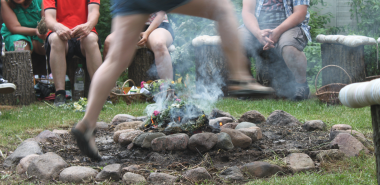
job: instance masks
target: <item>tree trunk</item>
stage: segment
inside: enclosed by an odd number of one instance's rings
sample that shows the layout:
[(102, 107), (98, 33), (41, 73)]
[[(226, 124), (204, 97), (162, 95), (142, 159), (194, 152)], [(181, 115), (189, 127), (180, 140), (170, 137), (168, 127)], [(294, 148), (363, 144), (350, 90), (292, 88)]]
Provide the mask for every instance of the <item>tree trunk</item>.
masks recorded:
[[(157, 72), (157, 71), (154, 58), (154, 53), (150, 50), (146, 48), (142, 48), (137, 50), (132, 62), (128, 69), (128, 78), (133, 80), (135, 82), (136, 86), (140, 86), (141, 81), (146, 81), (159, 79)], [(131, 86), (134, 84), (130, 83), (129, 85)]]
[(202, 83), (207, 87), (211, 85), (216, 85), (222, 89), (224, 96), (228, 96), (227, 82), (228, 78), (228, 72), (226, 60), (223, 54), (220, 46), (210, 45), (205, 45), (195, 48), (196, 58), (195, 62), (196, 66), (196, 81)]
[(69, 61), (67, 61), (67, 72), (71, 85), (71, 90), (73, 94), (74, 92), (75, 73), (75, 72), (78, 67), (78, 64), (82, 64), (82, 68), (84, 69), (85, 73), (85, 81), (84, 96), (87, 97), (88, 97), (89, 89), (91, 81), (87, 68), (86, 61), (81, 59), (81, 58), (75, 56)]
[(36, 98), (35, 95), (33, 77), (33, 73), (30, 52), (28, 51), (13, 51), (11, 52), (7, 52), (3, 58), (2, 56), (3, 68), (3, 73), (4, 79), (7, 79), (10, 83), (14, 83), (16, 86), (16, 91), (10, 94), (0, 94), (0, 105), (28, 105), (34, 102)]
[(372, 123), (373, 133), (373, 139), (375, 148), (376, 164), (376, 173), (378, 184), (379, 185), (380, 185), (380, 105), (372, 105), (371, 108)]
[(274, 54), (272, 50), (263, 51), (255, 58), (256, 62), (256, 78), (259, 83), (265, 86), (271, 87), (276, 91), (276, 95), (280, 98), (290, 98), (294, 95), (295, 91), (296, 82), (294, 76), (281, 57)]
[[(352, 79), (352, 83), (364, 81), (366, 76), (365, 70), (364, 55), (364, 46), (353, 47), (349, 47), (344, 45), (338, 44), (327, 44), (325, 43), (321, 45), (322, 67), (329, 65), (336, 65), (341, 67), (346, 70), (346, 72), (350, 75)], [(349, 79), (345, 73), (340, 69), (332, 67), (322, 70), (322, 86), (334, 83), (339, 83), (348, 84), (350, 83)]]

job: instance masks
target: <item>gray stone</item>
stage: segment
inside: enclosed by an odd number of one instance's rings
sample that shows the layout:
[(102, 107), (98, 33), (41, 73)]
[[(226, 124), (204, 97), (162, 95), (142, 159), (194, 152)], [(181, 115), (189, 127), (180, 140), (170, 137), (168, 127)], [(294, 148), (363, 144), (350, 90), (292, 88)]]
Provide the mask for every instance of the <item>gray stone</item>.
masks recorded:
[(332, 131), (339, 130), (352, 130), (352, 127), (350, 125), (344, 124), (335, 124), (337, 125), (333, 125), (331, 129)]
[(152, 134), (150, 133), (142, 133), (136, 137), (132, 142), (134, 145), (135, 146), (141, 147), (144, 140), (147, 135)]
[(153, 184), (172, 184), (176, 182), (177, 178), (177, 177), (167, 174), (163, 173), (151, 173), (148, 178), (148, 181)]
[(302, 127), (304, 127), (302, 128), (308, 131), (320, 130), (322, 131), (326, 129), (326, 124), (321, 120), (310, 120), (312, 121), (308, 121), (304, 123)]
[(267, 119), (266, 123), (274, 125), (287, 126), (297, 126), (302, 124), (295, 118), (295, 117), (288, 113), (284, 111), (280, 110), (275, 110), (277, 111), (272, 112)]
[(240, 123), (233, 122), (235, 123), (228, 123), (222, 126), (221, 129), (228, 128), (233, 129), (237, 128), (235, 127)]
[(104, 136), (96, 137), (95, 140), (96, 144), (105, 145), (112, 145), (114, 142), (112, 136), (106, 135), (102, 135)]
[(234, 147), (247, 148), (252, 144), (252, 140), (251, 138), (247, 136), (243, 133), (237, 130), (233, 129), (221, 129), (221, 133), (222, 132), (228, 133), (231, 138), (232, 142), (234, 146)]
[(222, 132), (217, 134), (218, 136), (218, 141), (216, 145), (216, 148), (220, 149), (229, 150), (233, 149), (234, 147), (233, 143), (232, 142), (231, 137), (226, 133)]
[(136, 137), (142, 133), (144, 132), (139, 130), (134, 130), (134, 131), (123, 133), (120, 134), (118, 141), (120, 145), (129, 145)]
[(235, 121), (236, 120), (230, 113), (222, 111), (217, 109), (213, 109), (211, 113), (209, 115), (209, 119), (217, 118), (222, 117), (228, 117)]
[(232, 166), (234, 167), (230, 167), (221, 172), (220, 177), (221, 177), (228, 180), (242, 180), (244, 179), (243, 175), (240, 170), (237, 166)]
[(108, 180), (118, 181), (120, 180), (122, 176), (121, 175), (121, 164), (113, 164), (105, 166), (101, 172), (97, 174), (96, 179), (97, 181), (101, 181)]
[(36, 154), (40, 155), (42, 154), (42, 150), (36, 141), (31, 140), (27, 140), (27, 141), (22, 142), (16, 149), (13, 153), (6, 158), (3, 164), (3, 167), (8, 168), (14, 167), (18, 164), (21, 159), (27, 156), (32, 154)]
[(184, 175), (187, 179), (191, 179), (192, 181), (197, 182), (201, 181), (208, 180), (212, 179), (211, 175), (208, 172), (204, 167), (197, 167), (199, 168), (192, 169), (185, 172)]
[(228, 117), (217, 117), (219, 118), (210, 119), (209, 121), (209, 125), (213, 126), (214, 127), (219, 128), (221, 126), (234, 121), (232, 118)]
[(19, 174), (21, 174), (25, 173), (27, 169), (30, 164), (30, 163), (33, 159), (34, 158), (40, 156), (36, 154), (32, 154), (30, 155), (29, 155), (21, 159), (19, 164), (18, 164), (16, 168), (16, 172)]
[(194, 135), (190, 137), (188, 145), (188, 148), (193, 151), (198, 152), (196, 151), (203, 152), (208, 151), (215, 146), (218, 140), (218, 136), (216, 134), (212, 133), (205, 132), (205, 133), (194, 134)]
[(145, 122), (145, 121), (147, 118), (147, 116), (138, 116), (140, 117), (135, 117), (137, 118), (133, 121), (136, 121)]
[(145, 184), (146, 180), (142, 175), (137, 174), (129, 172), (128, 172), (124, 174), (122, 179), (125, 184), (138, 184), (140, 183)]
[(258, 141), (258, 140), (262, 139), (262, 132), (260, 128), (255, 126), (249, 128), (245, 128), (237, 129), (237, 130), (242, 132), (242, 133), (246, 135), (252, 139), (252, 142)]
[(258, 161), (256, 162), (248, 163), (242, 166), (241, 169), (244, 172), (246, 172), (256, 177), (262, 178), (271, 176), (279, 172), (283, 171), (284, 170), (280, 167), (279, 166), (268, 163), (266, 162)]
[(48, 130), (43, 130), (45, 131), (42, 131), (39, 135), (34, 138), (36, 142), (42, 143), (47, 142), (58, 142), (62, 140), (62, 138), (58, 135)]
[(150, 161), (162, 163), (164, 160), (165, 162), (165, 157), (156, 152), (153, 152), (149, 154), (148, 155), (149, 162)]
[(260, 112), (253, 110), (251, 111), (249, 111), (243, 114), (239, 120), (239, 122), (247, 122), (259, 124), (261, 123), (265, 123), (265, 118)]
[(117, 125), (124, 122), (131, 122), (136, 120), (136, 117), (126, 114), (120, 114), (116, 115), (113, 119), (112, 118), (111, 125)]
[(235, 128), (236, 129), (241, 129), (245, 128), (256, 127), (256, 124), (248, 122), (242, 122), (238, 124)]
[(139, 165), (131, 165), (122, 169), (122, 173), (128, 172), (132, 172), (137, 171), (141, 168), (140, 167)]
[(120, 142), (118, 141), (120, 136), (120, 134), (134, 131), (136, 130), (132, 129), (127, 129), (125, 130), (121, 130), (114, 132), (113, 139), (115, 143), (116, 143)]
[(367, 139), (363, 134), (355, 130), (334, 130), (336, 131), (331, 131), (329, 137), (330, 140), (333, 140), (338, 134), (343, 133), (347, 133), (351, 135), (361, 142), (367, 149), (373, 152), (374, 152), (374, 145), (372, 141)]
[(99, 129), (108, 129), (109, 125), (107, 123), (103, 122), (97, 122), (96, 124), (96, 128)]
[(366, 153), (368, 153), (369, 152), (367, 148), (358, 140), (354, 137), (347, 133), (340, 133), (331, 141), (330, 145), (335, 145), (336, 143), (339, 147), (339, 150), (343, 152), (346, 156), (351, 157), (357, 156), (362, 150)]
[(306, 154), (302, 153), (292, 153), (285, 158), (285, 162), (288, 166), (293, 172), (307, 171), (308, 170), (315, 169), (314, 163), (312, 159)]
[(150, 134), (145, 137), (141, 146), (143, 148), (151, 148), (151, 144), (152, 140), (154, 140), (156, 138), (165, 136), (165, 134), (163, 133), (152, 133)]
[(189, 141), (189, 137), (187, 134), (181, 133), (179, 134), (174, 134), (166, 136), (156, 138), (152, 140), (151, 144), (153, 151), (166, 151), (179, 150), (183, 150), (187, 149), (188, 141)]
[(132, 129), (139, 129), (139, 127), (144, 123), (140, 121), (134, 121), (132, 122), (124, 122), (119, 124), (115, 127), (115, 131), (121, 130)]
[(93, 168), (81, 166), (72, 166), (65, 169), (61, 172), (59, 176), (59, 180), (62, 182), (77, 183), (82, 183), (91, 181), (94, 177), (95, 178), (98, 173), (99, 172), (93, 169)]
[(31, 162), (27, 169), (27, 172), (29, 176), (35, 176), (39, 179), (42, 179), (49, 180), (57, 176), (58, 176), (60, 171), (68, 166), (68, 164), (58, 155), (52, 152), (47, 153), (34, 158)]

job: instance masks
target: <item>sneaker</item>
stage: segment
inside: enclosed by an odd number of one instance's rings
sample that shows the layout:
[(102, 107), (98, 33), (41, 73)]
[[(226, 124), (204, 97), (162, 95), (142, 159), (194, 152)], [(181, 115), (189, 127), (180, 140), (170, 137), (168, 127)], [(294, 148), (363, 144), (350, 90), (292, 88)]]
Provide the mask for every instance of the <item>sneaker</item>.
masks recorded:
[(58, 106), (62, 105), (66, 103), (66, 97), (62, 94), (57, 94), (59, 95), (55, 96), (54, 104), (56, 107), (60, 107)]
[(295, 94), (292, 99), (294, 101), (300, 101), (305, 100), (309, 98), (309, 94), (310, 90), (308, 85), (307, 82), (301, 85), (297, 85), (296, 89)]
[(12, 93), (16, 90), (16, 86), (12, 83), (8, 83), (8, 81), (3, 79), (4, 78), (0, 78), (0, 94), (7, 94)]

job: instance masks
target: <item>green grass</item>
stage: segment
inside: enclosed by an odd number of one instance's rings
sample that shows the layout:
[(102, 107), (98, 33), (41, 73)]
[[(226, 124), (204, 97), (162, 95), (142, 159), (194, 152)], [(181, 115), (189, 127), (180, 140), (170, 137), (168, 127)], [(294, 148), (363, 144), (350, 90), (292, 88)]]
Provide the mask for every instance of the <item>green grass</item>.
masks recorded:
[[(277, 100), (243, 101), (231, 98), (226, 98), (221, 100), (214, 106), (219, 109), (228, 112), (237, 118), (247, 111), (254, 110), (258, 111), (267, 117), (275, 110), (283, 110), (289, 113), (302, 122), (309, 120), (323, 120), (330, 127), (335, 124), (349, 124), (356, 130), (362, 132), (367, 136), (372, 137), (372, 130), (370, 108), (353, 109), (342, 106), (328, 106), (315, 99), (301, 102), (296, 102)], [(54, 109), (43, 103), (35, 103), (35, 104), (10, 110), (0, 110), (2, 114), (0, 117), (0, 149), (4, 152), (15, 149), (22, 140), (36, 136), (40, 132), (47, 129), (50, 130), (64, 128), (66, 129), (82, 118), (85, 113), (59, 109)], [(289, 176), (276, 176), (266, 179), (254, 179), (249, 184), (353, 184), (376, 184), (375, 165), (375, 158), (371, 155), (365, 155), (361, 157), (349, 159), (329, 165), (325, 164), (320, 172), (313, 172), (299, 173)], [(110, 122), (116, 114), (129, 114), (135, 116), (140, 116), (144, 115), (143, 110), (149, 104), (137, 104), (127, 105), (123, 102), (116, 105), (110, 105), (111, 109), (107, 109), (102, 111), (99, 117), (99, 121)]]

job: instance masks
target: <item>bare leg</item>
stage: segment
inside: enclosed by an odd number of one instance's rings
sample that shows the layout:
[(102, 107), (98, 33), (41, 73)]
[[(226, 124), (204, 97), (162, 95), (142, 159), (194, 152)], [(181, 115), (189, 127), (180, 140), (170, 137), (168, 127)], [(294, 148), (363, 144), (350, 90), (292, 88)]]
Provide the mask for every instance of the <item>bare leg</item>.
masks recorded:
[(168, 50), (168, 47), (172, 44), (173, 40), (172, 36), (171, 36), (170, 32), (165, 29), (161, 28), (159, 28), (155, 30), (149, 35), (147, 45), (149, 49), (151, 49), (154, 53), (155, 57), (155, 61), (157, 69), (158, 75), (161, 79), (168, 79), (172, 80), (173, 78), (173, 73), (172, 62), (171, 57)]
[(83, 55), (87, 57), (86, 58), (87, 69), (91, 79), (92, 79), (95, 72), (99, 67), (102, 63), (101, 53), (100, 52), (98, 42), (98, 37), (95, 33), (91, 32), (90, 34), (81, 41), (81, 50)]
[(36, 40), (32, 40), (33, 48), (33, 52), (35, 52), (40, 55), (45, 55), (45, 53), (46, 53), (44, 48), (43, 47), (43, 43), (40, 42)]
[(103, 51), (103, 59), (104, 61), (108, 53), (111, 42), (113, 40), (114, 36), (114, 34), (112, 33), (109, 35), (108, 35), (106, 39), (105, 39)]
[(50, 59), (50, 65), (56, 90), (57, 91), (61, 90), (65, 90), (65, 85), (66, 65), (66, 55), (68, 50), (68, 46), (67, 41), (64, 41), (60, 39), (56, 33), (51, 33), (48, 40), (51, 46)]
[(288, 67), (292, 72), (295, 77), (296, 82), (301, 84), (306, 82), (306, 76), (307, 64), (307, 60), (305, 55), (304, 52), (300, 51), (294, 47), (292, 46), (285, 46), (282, 51), (282, 55), (284, 59), (284, 60)]

